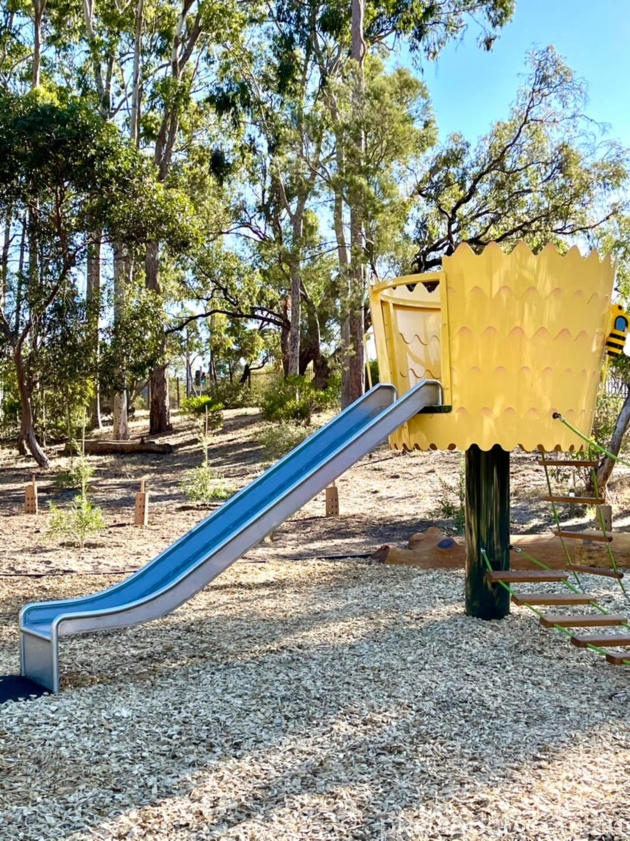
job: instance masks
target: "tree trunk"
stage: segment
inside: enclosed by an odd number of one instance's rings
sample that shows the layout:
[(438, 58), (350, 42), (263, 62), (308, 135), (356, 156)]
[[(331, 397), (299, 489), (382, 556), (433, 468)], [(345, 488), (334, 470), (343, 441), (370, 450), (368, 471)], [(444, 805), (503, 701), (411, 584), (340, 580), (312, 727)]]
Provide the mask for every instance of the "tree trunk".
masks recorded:
[[(161, 362), (150, 372), (150, 388), (151, 392), (150, 413), (150, 434), (164, 434), (172, 431), (170, 410), (168, 366), (166, 359), (166, 337), (164, 333), (161, 338)], [(161, 291), (159, 279), (159, 242), (150, 242), (147, 247), (145, 267), (146, 288), (153, 291), (159, 295)]]
[(347, 324), (344, 331), (345, 344), (344, 349), (344, 364), (342, 370), (342, 405), (346, 406), (361, 396), (365, 391), (364, 340), (364, 302), (366, 282), (363, 249), (363, 194), (358, 177), (363, 165), (365, 140), (361, 125), (360, 115), (363, 106), (364, 90), (363, 62), (365, 55), (365, 43), (363, 35), (364, 9), (364, 0), (352, 0), (352, 35), (351, 56), (356, 63), (353, 96), (353, 110), (356, 124), (358, 128), (353, 151), (355, 176), (350, 194), (350, 255), (351, 261), (348, 279)]
[[(132, 275), (132, 262), (125, 248), (116, 242), (113, 246), (114, 256), (114, 323), (119, 326), (122, 320), (125, 303), (125, 288)], [(113, 438), (119, 440), (129, 439), (128, 412), (128, 399), (126, 385), (126, 372), (121, 366), (117, 371), (117, 379), (121, 381), (123, 387), (114, 395), (113, 406)]]
[(33, 0), (33, 48), (32, 71), (32, 88), (38, 87), (40, 83), (42, 43), (42, 22), (47, 0)]
[(34, 420), (32, 406), (32, 389), (26, 372), (22, 355), (22, 346), (18, 345), (14, 352), (14, 359), (20, 403), (20, 410), (21, 416), (18, 448), (22, 454), (26, 454), (26, 448), (41, 468), (46, 469), (50, 467), (49, 461), (38, 441), (34, 429)]
[(88, 246), (87, 261), (87, 277), (86, 298), (88, 313), (88, 323), (92, 341), (92, 351), (94, 355), (94, 395), (91, 402), (90, 417), (92, 426), (98, 429), (102, 429), (102, 424), (100, 404), (100, 392), (99, 369), (100, 356), (99, 339), (99, 321), (101, 305), (101, 231), (93, 233), (92, 243)]
[(144, 7), (144, 0), (137, 0), (132, 74), (131, 97), (130, 132), (131, 143), (138, 148), (140, 140), (140, 134), (139, 130), (140, 120), (141, 95), (140, 86), (140, 75), (142, 55), (141, 51)]
[(497, 445), (487, 452), (483, 451), (475, 444), (466, 451), (466, 512), (465, 527), (466, 549), (466, 573), (465, 604), (466, 614), (483, 619), (501, 619), (509, 613), (510, 595), (500, 584), (494, 585), (488, 582), (486, 574), (488, 570), (482, 548), (494, 570), (508, 570), (510, 565), (509, 494), (509, 453)]
[[(613, 455), (618, 456), (622, 444), (623, 438), (630, 422), (630, 386), (628, 393), (616, 422), (612, 437), (608, 445), (608, 449)], [(606, 487), (611, 475), (615, 464), (615, 459), (605, 455), (596, 472), (597, 486), (600, 496), (604, 497)]]
[(301, 296), (301, 279), (299, 271), (296, 266), (292, 266), (291, 271), (291, 284), (289, 300), (289, 315), (290, 325), (288, 334), (286, 376), (299, 375), (300, 349)]
[(306, 302), (307, 313), (306, 320), (306, 331), (301, 340), (299, 374), (304, 375), (308, 366), (312, 361), (314, 374), (313, 381), (314, 388), (323, 389), (328, 386), (330, 375), (330, 367), (328, 361), (321, 352), (321, 334), (319, 320), (316, 308), (307, 297)]
[(363, 309), (352, 311), (347, 320), (346, 346), (343, 370), (346, 374), (342, 378), (342, 405), (346, 406), (362, 396), (365, 390), (365, 359), (363, 339), (364, 333)]
[(288, 299), (286, 296), (283, 301), (283, 324), (280, 331), (280, 343), (283, 371), (284, 378), (289, 375), (289, 345), (290, 323), (290, 304)]

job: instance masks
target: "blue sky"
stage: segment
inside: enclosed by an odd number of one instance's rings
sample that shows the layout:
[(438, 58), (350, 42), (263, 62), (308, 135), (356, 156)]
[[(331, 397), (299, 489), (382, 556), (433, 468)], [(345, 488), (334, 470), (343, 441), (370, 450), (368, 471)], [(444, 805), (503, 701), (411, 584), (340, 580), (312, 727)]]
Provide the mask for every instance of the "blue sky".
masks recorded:
[(587, 83), (589, 100), (586, 111), (589, 116), (610, 126), (607, 136), (630, 146), (630, 0), (517, 0), (517, 8), (512, 22), (504, 28), (492, 51), (488, 53), (478, 48), (472, 28), (461, 43), (448, 45), (438, 61), (424, 64), (424, 78), (429, 88), (442, 139), (451, 132), (460, 131), (472, 142), (487, 131), (493, 122), (506, 117), (525, 70), (525, 56), (529, 49), (552, 44), (581, 79)]

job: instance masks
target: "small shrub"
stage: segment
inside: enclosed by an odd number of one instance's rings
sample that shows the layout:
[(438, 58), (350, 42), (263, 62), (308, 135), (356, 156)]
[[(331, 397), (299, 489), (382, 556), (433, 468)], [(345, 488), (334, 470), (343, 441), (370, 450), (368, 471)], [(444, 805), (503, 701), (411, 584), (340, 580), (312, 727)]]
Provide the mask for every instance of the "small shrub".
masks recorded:
[(84, 547), (86, 539), (106, 526), (101, 509), (93, 505), (87, 495), (88, 482), (94, 472), (85, 455), (85, 411), (83, 417), (83, 431), (80, 457), (75, 466), (74, 461), (70, 470), (65, 472), (67, 481), (77, 482), (80, 488), (79, 494), (65, 508), (57, 508), (54, 504), (50, 503), (50, 515), (48, 533), (50, 537), (64, 538), (80, 548)]
[(81, 456), (76, 462), (72, 461), (70, 467), (66, 470), (61, 471), (54, 476), (53, 483), (55, 488), (61, 490), (87, 487), (88, 484), (94, 473), (94, 469), (89, 463), (85, 456)]
[(313, 432), (302, 425), (285, 421), (264, 426), (259, 435), (259, 440), (263, 447), (266, 455), (270, 460), (275, 461), (282, 457), (294, 448)]
[(368, 361), (372, 385), (374, 386), (380, 382), (380, 377), (379, 372), (378, 361), (376, 359)]
[(457, 486), (453, 486), (441, 478), (439, 478), (439, 482), (441, 490), (441, 494), (437, 501), (436, 507), (433, 516), (439, 519), (452, 520), (454, 529), (456, 534), (460, 535), (464, 533), (465, 521), (465, 478), (463, 465), (460, 465), (459, 476)]
[(218, 477), (210, 466), (208, 453), (212, 437), (208, 429), (208, 411), (205, 415), (205, 432), (201, 433), (199, 438), (203, 453), (203, 460), (201, 465), (187, 472), (186, 477), (180, 484), (189, 499), (193, 502), (207, 503), (219, 499), (225, 499), (233, 494), (235, 490), (217, 484)]
[(272, 382), (263, 394), (261, 405), (261, 409), (264, 419), (272, 421), (302, 421), (308, 425), (314, 412), (335, 406), (338, 401), (338, 397), (335, 387), (330, 387), (323, 390), (317, 390), (309, 380), (302, 376), (292, 376)]
[(184, 399), (181, 403), (181, 411), (186, 414), (199, 418), (203, 418), (206, 428), (215, 430), (220, 429), (223, 425), (223, 415), (222, 413), (223, 405), (214, 401), (212, 397), (204, 395), (202, 396), (195, 396)]
[(66, 508), (57, 508), (54, 504), (50, 504), (49, 534), (54, 537), (68, 540), (74, 545), (83, 548), (88, 537), (105, 528), (105, 522), (101, 510), (92, 504), (84, 490), (76, 496)]
[(196, 503), (207, 503), (216, 500), (223, 500), (229, 498), (235, 491), (217, 483), (217, 477), (215, 473), (208, 463), (204, 462), (199, 466), (187, 472), (186, 478), (181, 484), (189, 500)]
[(228, 380), (222, 380), (210, 386), (208, 395), (216, 404), (220, 404), (227, 409), (232, 409), (256, 406), (259, 405), (261, 396), (260, 390), (253, 385), (242, 384), (237, 382), (231, 382)]

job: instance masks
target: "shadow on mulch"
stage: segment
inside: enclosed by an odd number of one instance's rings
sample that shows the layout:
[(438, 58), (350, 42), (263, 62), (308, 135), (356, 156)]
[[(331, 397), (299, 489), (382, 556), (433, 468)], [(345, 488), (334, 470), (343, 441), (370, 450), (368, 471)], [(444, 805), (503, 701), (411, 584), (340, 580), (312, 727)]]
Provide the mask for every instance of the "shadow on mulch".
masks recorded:
[(47, 694), (51, 694), (49, 690), (27, 678), (17, 675), (0, 676), (0, 704), (13, 700), (29, 700)]

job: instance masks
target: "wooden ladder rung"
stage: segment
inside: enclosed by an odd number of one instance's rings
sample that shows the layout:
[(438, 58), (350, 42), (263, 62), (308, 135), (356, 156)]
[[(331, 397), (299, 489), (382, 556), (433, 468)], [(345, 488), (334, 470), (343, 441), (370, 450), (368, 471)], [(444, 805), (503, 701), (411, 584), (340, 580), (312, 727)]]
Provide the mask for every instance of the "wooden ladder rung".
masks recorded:
[(549, 582), (566, 581), (568, 578), (568, 573), (564, 571), (549, 570), (505, 570), (503, 571), (489, 571), (486, 573), (489, 581), (494, 582), (502, 581), (509, 582)]
[(608, 568), (570, 564), (566, 567), (571, 571), (578, 573), (588, 574), (614, 578), (618, 580), (624, 578), (624, 574), (625, 573)]
[(554, 459), (548, 460), (538, 459), (538, 465), (555, 466), (568, 466), (591, 467), (598, 467), (598, 461), (586, 460), (568, 460)]
[(599, 647), (618, 646), (630, 646), (630, 634), (627, 633), (623, 635), (600, 635), (596, 634), (579, 636), (572, 636), (571, 641), (573, 645), (583, 648), (592, 645)]
[(575, 539), (594, 542), (612, 542), (613, 539), (611, 535), (605, 535), (600, 533), (590, 532), (576, 532), (560, 530), (552, 533), (559, 538), (568, 539)]
[(563, 627), (589, 627), (604, 626), (623, 625), (627, 623), (627, 619), (624, 615), (618, 614), (603, 614), (596, 613), (592, 614), (578, 614), (574, 615), (562, 614), (545, 614), (540, 617), (540, 624), (546, 627), (560, 626)]
[(544, 501), (559, 503), (595, 505), (604, 504), (605, 500), (600, 498), (592, 497), (564, 496), (543, 496)]
[(630, 665), (630, 650), (623, 650), (616, 652), (606, 652), (606, 661), (614, 665)]
[(536, 605), (586, 605), (592, 603), (593, 599), (589, 596), (581, 594), (575, 594), (568, 592), (559, 592), (557, 593), (537, 593), (539, 594), (515, 593), (512, 596), (512, 602), (517, 605), (523, 605), (527, 604)]

